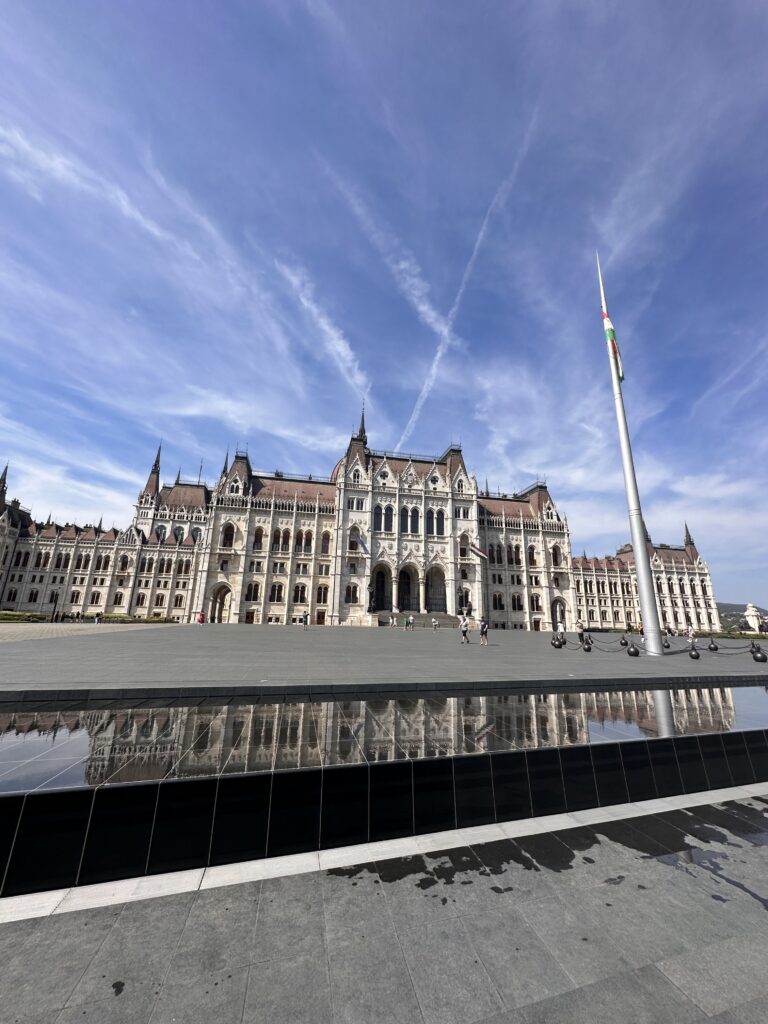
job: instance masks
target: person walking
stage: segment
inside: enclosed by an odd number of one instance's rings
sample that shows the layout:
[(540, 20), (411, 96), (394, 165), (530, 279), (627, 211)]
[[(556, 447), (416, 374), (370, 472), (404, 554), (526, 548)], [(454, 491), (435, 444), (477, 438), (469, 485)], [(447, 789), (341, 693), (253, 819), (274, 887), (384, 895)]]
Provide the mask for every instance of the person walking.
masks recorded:
[(308, 631), (308, 625), (309, 617), (308, 612), (309, 611), (305, 610), (302, 615), (303, 629), (304, 631)]
[(488, 623), (484, 616), (480, 621), (480, 645), (488, 647)]
[(466, 615), (462, 615), (460, 622), (461, 640), (461, 644), (469, 644), (469, 639), (468, 635), (469, 623)]
[(689, 623), (685, 631), (685, 636), (691, 649), (695, 648), (696, 644), (696, 635), (693, 626)]
[(431, 620), (431, 624), (432, 626), (433, 632), (437, 630), (438, 623), (434, 616), (433, 616)]
[(409, 627), (410, 631), (414, 631), (414, 617), (412, 613), (409, 617)]
[(561, 642), (565, 642), (565, 626), (563, 620), (559, 620), (556, 629), (557, 637)]
[(583, 645), (584, 641), (584, 624), (580, 617), (576, 620), (575, 626), (577, 634), (577, 638), (580, 645)]

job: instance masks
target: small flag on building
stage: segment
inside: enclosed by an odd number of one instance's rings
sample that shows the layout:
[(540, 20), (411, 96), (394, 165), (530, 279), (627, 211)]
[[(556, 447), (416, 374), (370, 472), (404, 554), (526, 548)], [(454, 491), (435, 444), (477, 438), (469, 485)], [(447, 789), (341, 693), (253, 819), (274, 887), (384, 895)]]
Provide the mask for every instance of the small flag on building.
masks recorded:
[(483, 558), (487, 559), (488, 557), (487, 553), (483, 551), (480, 547), (473, 543), (470, 543), (469, 548), (474, 552)]
[(366, 556), (369, 556), (370, 552), (361, 536), (358, 539), (359, 545), (361, 549)]

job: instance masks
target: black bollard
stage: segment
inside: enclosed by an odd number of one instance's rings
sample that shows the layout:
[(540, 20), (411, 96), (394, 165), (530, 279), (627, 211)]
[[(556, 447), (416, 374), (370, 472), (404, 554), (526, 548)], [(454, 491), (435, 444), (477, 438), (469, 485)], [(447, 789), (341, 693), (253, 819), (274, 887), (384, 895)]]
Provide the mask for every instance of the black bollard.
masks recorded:
[(666, 637), (663, 642), (663, 647), (666, 649), (670, 649), (671, 645), (668, 639)]
[(753, 660), (759, 663), (764, 663), (768, 661), (768, 657), (765, 652), (761, 650), (759, 646), (752, 652)]
[(591, 645), (588, 638), (585, 638), (582, 648), (585, 653), (590, 653), (592, 649)]
[(700, 657), (699, 651), (695, 648), (691, 648), (688, 653), (690, 658), (697, 661)]
[(626, 647), (629, 645), (629, 641), (626, 638), (623, 634), (619, 642), (621, 647)]
[(716, 652), (720, 649), (712, 637), (711, 638), (707, 648), (711, 652)]
[(635, 645), (633, 641), (628, 644), (627, 652), (628, 656), (633, 657), (638, 657), (640, 652), (636, 645)]
[(551, 644), (554, 648), (559, 646), (559, 642), (556, 636), (553, 635), (551, 639)]

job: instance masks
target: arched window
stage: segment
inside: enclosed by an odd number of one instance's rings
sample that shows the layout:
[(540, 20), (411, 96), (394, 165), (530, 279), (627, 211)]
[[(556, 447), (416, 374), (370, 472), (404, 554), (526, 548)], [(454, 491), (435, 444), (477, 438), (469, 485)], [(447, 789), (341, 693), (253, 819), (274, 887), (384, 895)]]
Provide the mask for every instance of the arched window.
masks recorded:
[(42, 552), (38, 552), (36, 556), (36, 559), (34, 565), (35, 568), (40, 568), (42, 563)]
[(504, 610), (505, 607), (503, 598), (503, 594), (499, 593), (494, 593), (492, 596), (492, 606), (493, 610)]
[(276, 529), (273, 534), (272, 545), (272, 551), (279, 551), (280, 547), (280, 541), (281, 537), (280, 530)]
[(353, 552), (358, 550), (360, 533), (358, 527), (354, 526), (349, 530), (348, 543), (348, 550)]
[(373, 527), (374, 531), (381, 531), (382, 527), (382, 510), (380, 506), (376, 505), (374, 509), (373, 523)]
[[(62, 554), (60, 553), (56, 555), (55, 564), (54, 568), (58, 570), (62, 568)], [(16, 562), (13, 564), (18, 565), (20, 561), (20, 551), (17, 555)]]
[(463, 494), (464, 490), (464, 487), (463, 480), (459, 480), (456, 485), (456, 490), (458, 494)]
[(437, 511), (436, 522), (436, 532), (438, 536), (443, 536), (445, 529), (445, 517), (444, 513), (442, 509)]
[(105, 572), (109, 569), (110, 563), (110, 556), (106, 555), (103, 559), (102, 567), (102, 571)]
[(156, 534), (158, 539), (160, 543), (164, 542), (166, 538), (166, 527), (161, 525), (156, 528)]
[(83, 555), (78, 555), (76, 559), (74, 568), (76, 572), (81, 571), (83, 562)]
[(253, 550), (262, 550), (263, 542), (263, 535), (264, 531), (261, 527), (257, 527), (255, 531), (253, 543)]
[(533, 566), (537, 565), (536, 558), (536, 553), (534, 545), (529, 545), (528, 550), (528, 565)]
[(115, 593), (113, 602), (115, 606), (122, 606), (124, 599), (124, 593), (119, 591)]
[(45, 552), (43, 559), (42, 567), (47, 568), (49, 564), (50, 558), (50, 552)]
[(466, 569), (463, 567), (460, 571), (460, 578), (465, 581), (468, 580), (468, 574)]
[(184, 528), (180, 526), (176, 526), (173, 530), (174, 537), (178, 545), (184, 541)]
[(521, 548), (519, 544), (514, 545), (514, 564), (518, 566), (522, 565)]
[(221, 547), (226, 548), (231, 548), (234, 544), (234, 536), (235, 532), (233, 523), (228, 523), (223, 528), (221, 536)]
[(147, 562), (147, 571), (148, 573), (152, 573), (154, 566), (154, 560), (151, 556)]
[(191, 560), (187, 559), (184, 564), (184, 568), (183, 571), (184, 575), (189, 576), (191, 569)]
[(146, 572), (147, 568), (147, 560), (144, 556), (140, 562), (139, 571), (142, 575)]
[(290, 532), (288, 529), (284, 529), (282, 534), (281, 551), (286, 552), (290, 551)]
[(15, 568), (20, 567), (21, 563), (22, 556), (22, 552), (18, 550), (13, 564)]
[(561, 552), (559, 546), (555, 545), (552, 549), (552, 562), (553, 566), (557, 567), (561, 565)]
[(201, 528), (196, 527), (191, 530), (191, 535), (194, 542), (197, 543), (200, 541), (202, 534)]
[(514, 611), (523, 611), (523, 607), (522, 598), (519, 593), (514, 593), (511, 598), (511, 609)]
[(279, 584), (273, 583), (270, 590), (269, 601), (273, 603), (279, 603), (283, 601), (283, 585)]
[(146, 603), (146, 593), (142, 592), (139, 592), (136, 598), (136, 607), (144, 607)]
[(303, 549), (305, 554), (308, 554), (312, 552), (313, 535), (311, 531), (306, 531), (304, 538), (304, 545)]
[(511, 545), (507, 545), (506, 551), (507, 557), (507, 564), (512, 566), (513, 562), (513, 551)]
[(238, 480), (234, 480), (230, 483), (229, 492), (231, 494), (236, 495), (240, 493), (240, 484)]
[(426, 529), (427, 535), (431, 536), (434, 535), (434, 511), (428, 508), (426, 516)]
[(459, 556), (462, 558), (467, 558), (469, 555), (469, 543), (468, 538), (466, 534), (462, 534), (459, 540)]
[[(81, 597), (81, 593), (78, 591), (72, 591), (70, 601), (72, 604), (76, 604), (80, 603)], [(142, 596), (144, 595), (139, 595)]]
[(393, 521), (394, 511), (392, 506), (386, 506), (384, 514), (384, 532), (393, 532)]
[(358, 586), (355, 584), (351, 584), (346, 586), (345, 597), (345, 604), (358, 604)]
[(37, 603), (38, 601), (39, 593), (37, 589), (32, 589), (29, 593), (29, 603)]
[(157, 593), (155, 597), (155, 607), (158, 608), (164, 607), (165, 603), (165, 594), (161, 593)]
[(324, 532), (321, 539), (321, 555), (328, 555), (330, 550), (330, 546), (331, 538), (330, 533)]
[(295, 536), (295, 551), (301, 552), (303, 545), (303, 531), (299, 530)]
[(302, 584), (297, 584), (294, 588), (293, 599), (294, 603), (306, 603), (306, 585)]
[(70, 565), (70, 556), (69, 552), (63, 556), (63, 564), (62, 566), (63, 570), (68, 570)]
[(352, 476), (352, 481), (355, 486), (360, 485), (361, 475), (359, 469), (354, 469)]
[(541, 612), (541, 605), (540, 596), (537, 594), (532, 594), (530, 600), (531, 610), (535, 612)]
[(420, 513), (418, 508), (413, 508), (411, 511), (410, 521), (411, 533), (418, 534), (419, 530)]
[(90, 555), (86, 554), (83, 559), (83, 571), (87, 571), (89, 567), (90, 563)]
[(493, 545), (489, 545), (488, 556), (489, 564), (495, 564), (496, 559), (495, 556), (495, 550)]
[(497, 564), (502, 565), (503, 563), (503, 557), (502, 548), (500, 544), (496, 544), (496, 558)]
[(409, 512), (407, 508), (402, 508), (400, 514), (400, 533), (407, 533), (409, 524)]
[(327, 604), (328, 598), (328, 586), (322, 585), (317, 588), (317, 604)]
[(179, 608), (183, 607), (184, 603), (184, 594), (177, 594), (174, 599), (174, 608)]
[(254, 601), (258, 601), (259, 599), (260, 586), (258, 582), (252, 582), (247, 585), (245, 600), (249, 602)]
[(90, 604), (93, 605), (99, 604), (101, 600), (101, 594), (97, 591), (93, 591), (90, 596)]

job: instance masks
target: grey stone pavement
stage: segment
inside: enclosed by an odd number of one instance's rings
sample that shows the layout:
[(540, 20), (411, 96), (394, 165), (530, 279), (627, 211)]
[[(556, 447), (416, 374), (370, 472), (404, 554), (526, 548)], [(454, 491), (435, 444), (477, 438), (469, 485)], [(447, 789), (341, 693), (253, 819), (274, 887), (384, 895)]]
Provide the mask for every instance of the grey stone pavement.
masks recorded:
[(674, 810), (479, 845), (64, 914), (0, 926), (0, 1005), (3, 1024), (211, 1024), (652, 1024), (712, 1021), (721, 1024), (755, 1024), (768, 1020), (768, 799), (754, 798)]
[[(590, 655), (579, 650), (572, 636), (569, 650), (552, 649), (549, 634), (491, 631), (488, 648), (481, 648), (475, 632), (468, 647), (461, 646), (457, 629), (403, 631), (386, 628), (314, 627), (305, 632), (299, 627), (234, 625), (117, 627), (47, 626), (0, 624), (0, 696), (2, 692), (179, 688), (245, 688), (252, 692), (278, 688), (307, 690), (349, 685), (379, 687), (462, 684), (479, 687), (488, 683), (645, 683), (649, 680), (768, 680), (768, 665), (756, 664), (746, 650), (746, 641), (723, 641), (717, 655), (706, 651), (706, 640), (700, 641), (701, 658), (694, 662), (688, 657), (683, 639), (673, 639), (673, 650), (663, 658), (628, 657), (616, 634), (594, 634), (596, 646)], [(7, 630), (17, 642), (1, 642)]]

